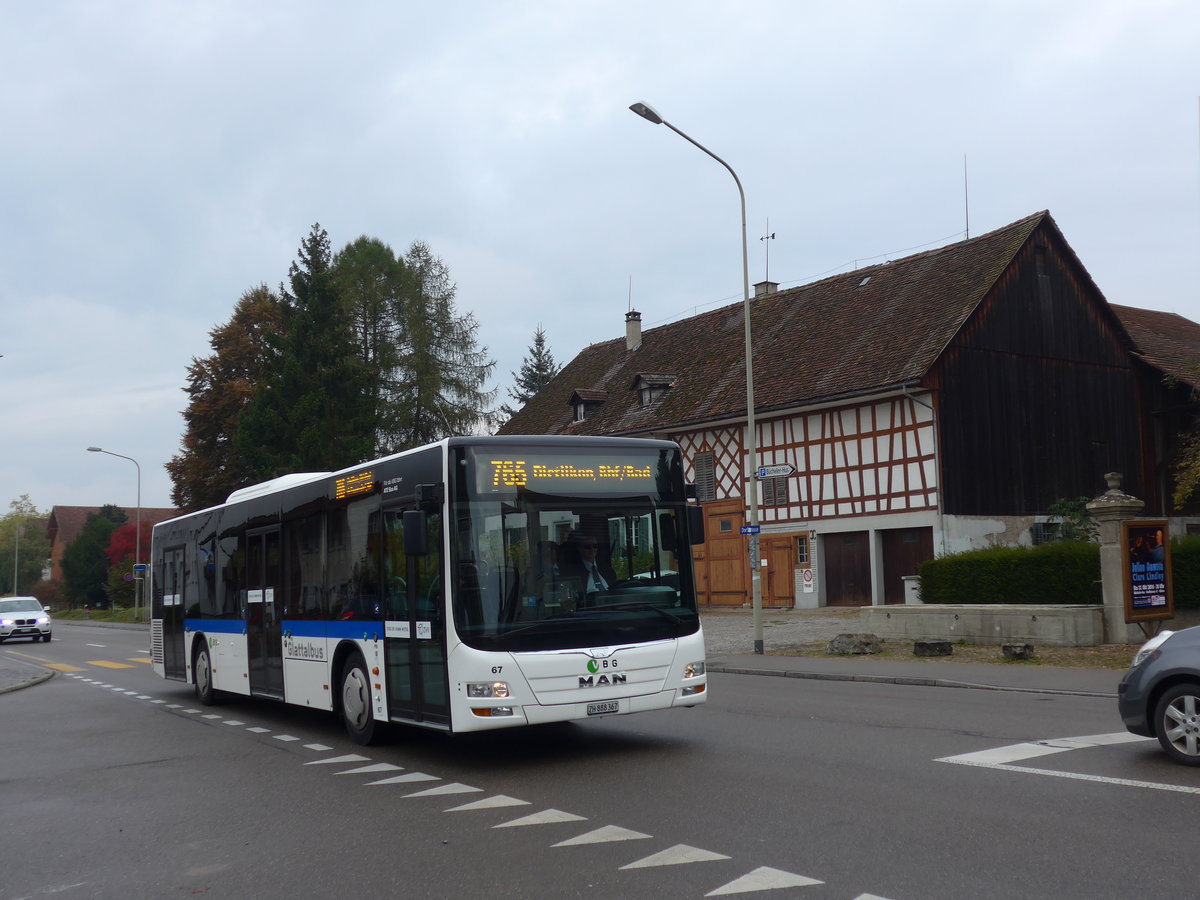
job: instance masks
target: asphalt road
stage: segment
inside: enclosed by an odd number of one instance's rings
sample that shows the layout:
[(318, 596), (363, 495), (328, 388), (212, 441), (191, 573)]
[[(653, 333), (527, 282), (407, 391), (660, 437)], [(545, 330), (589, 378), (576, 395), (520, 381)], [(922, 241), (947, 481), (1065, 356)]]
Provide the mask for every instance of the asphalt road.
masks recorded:
[(247, 700), (201, 709), (183, 686), (157, 679), (149, 670), (146, 633), (84, 626), (59, 629), (52, 644), (4, 644), (0, 654), (29, 666), (60, 666), (50, 681), (1, 696), (0, 898), (169, 897), (198, 893), (216, 897), (328, 897), (347, 892), (393, 897), (752, 897), (857, 898), (1174, 897), (1193, 893), (1189, 866), (1171, 863), (1200, 803), (1200, 772), (1168, 764), (1153, 742), (1126, 740), (1111, 698), (1018, 691), (963, 690), (915, 685), (713, 674), (707, 707), (460, 738), (402, 729), (385, 747), (352, 745), (328, 715)]

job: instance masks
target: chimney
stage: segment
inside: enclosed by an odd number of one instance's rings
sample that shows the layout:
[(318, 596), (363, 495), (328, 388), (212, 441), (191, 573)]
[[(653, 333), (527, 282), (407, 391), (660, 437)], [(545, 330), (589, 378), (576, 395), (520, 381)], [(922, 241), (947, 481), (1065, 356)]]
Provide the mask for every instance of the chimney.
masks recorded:
[(639, 348), (641, 344), (641, 313), (635, 310), (630, 310), (626, 315), (625, 319), (626, 323), (626, 344), (627, 350), (635, 350)]
[(778, 290), (779, 283), (770, 281), (762, 281), (754, 285), (754, 296), (755, 298), (774, 293)]

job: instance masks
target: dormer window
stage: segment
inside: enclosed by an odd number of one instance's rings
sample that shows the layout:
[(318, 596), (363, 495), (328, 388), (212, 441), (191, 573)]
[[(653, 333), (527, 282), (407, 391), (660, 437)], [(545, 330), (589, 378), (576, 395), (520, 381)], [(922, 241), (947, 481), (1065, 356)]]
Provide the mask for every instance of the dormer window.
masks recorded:
[(576, 389), (572, 394), (570, 400), (574, 413), (573, 422), (582, 422), (595, 413), (607, 398), (607, 391), (584, 389)]
[(634, 380), (633, 389), (639, 393), (639, 402), (641, 407), (646, 407), (651, 405), (669, 391), (675, 381), (677, 376), (673, 374), (653, 373), (642, 373)]

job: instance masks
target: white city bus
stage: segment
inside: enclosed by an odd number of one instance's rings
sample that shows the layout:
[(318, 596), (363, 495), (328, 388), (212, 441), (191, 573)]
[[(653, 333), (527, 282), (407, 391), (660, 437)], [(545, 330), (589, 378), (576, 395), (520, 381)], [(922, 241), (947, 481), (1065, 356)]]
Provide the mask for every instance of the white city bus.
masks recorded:
[[(370, 743), (384, 723), (408, 723), (457, 733), (701, 704), (706, 698), (705, 652), (695, 593), (690, 545), (702, 541), (699, 508), (687, 502), (679, 448), (671, 442), (632, 439), (571, 437), (459, 437), (332, 473), (293, 475), (237, 491), (222, 505), (160, 523), (152, 535), (152, 667), (165, 678), (192, 683), (201, 703), (212, 703), (223, 693), (267, 698), (340, 713), (351, 738)], [(594, 553), (596, 568), (581, 566)]]

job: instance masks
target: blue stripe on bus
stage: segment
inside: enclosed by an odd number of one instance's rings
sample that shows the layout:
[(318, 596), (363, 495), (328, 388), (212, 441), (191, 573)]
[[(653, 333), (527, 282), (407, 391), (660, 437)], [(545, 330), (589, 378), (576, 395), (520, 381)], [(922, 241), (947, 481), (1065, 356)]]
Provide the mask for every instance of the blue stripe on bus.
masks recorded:
[[(381, 635), (383, 631), (383, 623), (379, 621), (367, 620), (324, 621), (320, 620), (282, 620), (281, 628), (296, 637), (345, 639), (362, 639)], [(185, 628), (189, 631), (211, 633), (242, 635), (247, 632), (247, 620), (190, 618), (185, 620)]]
[(184, 621), (185, 629), (189, 631), (202, 631), (208, 633), (236, 634), (240, 635), (245, 633), (247, 628), (247, 620), (227, 619), (205, 619), (189, 618)]
[(348, 620), (340, 621), (302, 620), (284, 620), (282, 626), (285, 631), (290, 631), (294, 637), (349, 639), (359, 639), (381, 635), (383, 631), (383, 623), (376, 620)]

